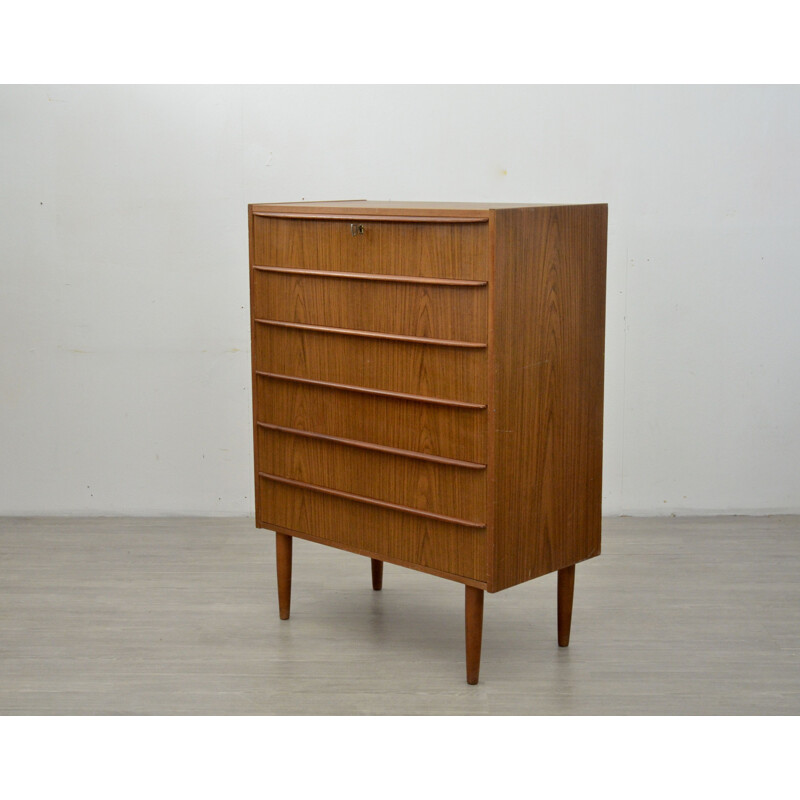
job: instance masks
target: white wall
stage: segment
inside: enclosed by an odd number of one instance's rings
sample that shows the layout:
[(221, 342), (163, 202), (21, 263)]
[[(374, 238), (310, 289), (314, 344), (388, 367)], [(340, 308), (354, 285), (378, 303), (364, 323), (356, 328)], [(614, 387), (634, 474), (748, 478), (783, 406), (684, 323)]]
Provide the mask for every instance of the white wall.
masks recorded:
[(800, 511), (800, 220), (800, 88), (776, 87), (5, 87), (0, 92), (0, 514), (245, 514), (252, 506), (246, 204), (250, 202), (339, 198), (527, 202), (609, 202), (610, 212), (607, 326), (604, 505), (606, 514)]

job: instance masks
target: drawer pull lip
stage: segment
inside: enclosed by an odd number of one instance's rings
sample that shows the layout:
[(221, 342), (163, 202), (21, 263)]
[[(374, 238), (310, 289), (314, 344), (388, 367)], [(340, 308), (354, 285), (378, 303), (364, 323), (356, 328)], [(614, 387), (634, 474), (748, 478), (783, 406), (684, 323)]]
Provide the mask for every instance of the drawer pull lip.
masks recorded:
[(265, 479), (331, 495), (345, 499), (424, 517), (465, 527), (482, 529), (486, 527), (485, 523), (478, 523), (422, 510), (343, 491), (278, 476), (269, 473), (259, 472), (259, 477)]
[(476, 349), (486, 349), (488, 344), (482, 343), (439, 339), (362, 330), (280, 321), (267, 319), (255, 318), (254, 322), (258, 324), (315, 332), (336, 334), (395, 341), (414, 344), (419, 344)]
[(486, 409), (488, 405), (461, 401), (444, 399), (403, 393), (387, 390), (376, 389), (365, 387), (342, 384), (338, 383), (255, 370), (255, 375), (272, 379), (284, 380), (324, 387), (358, 392), (395, 399), (414, 401), (467, 409), (479, 410)]
[(360, 220), (394, 222), (452, 223), (486, 223), (489, 219), (489, 215), (473, 216), (398, 215), (368, 213), (364, 214), (354, 213), (339, 214), (318, 213), (276, 212), (254, 211), (252, 216), (305, 220), (342, 221)]
[(485, 464), (460, 460), (442, 456), (438, 456), (419, 452), (391, 447), (377, 444), (288, 427), (258, 421), (257, 426), (262, 428), (336, 443), (367, 450), (375, 451), (398, 456), (408, 457), (449, 466), (453, 466), (479, 470), (487, 468)]
[(332, 271), (334, 270), (316, 270), (288, 267), (282, 267), (254, 265), (252, 269), (260, 271), (292, 274), (302, 276), (364, 280), (368, 280), (435, 285), (453, 287), (479, 287), (487, 285), (487, 281), (479, 280), (437, 278), (397, 275)]

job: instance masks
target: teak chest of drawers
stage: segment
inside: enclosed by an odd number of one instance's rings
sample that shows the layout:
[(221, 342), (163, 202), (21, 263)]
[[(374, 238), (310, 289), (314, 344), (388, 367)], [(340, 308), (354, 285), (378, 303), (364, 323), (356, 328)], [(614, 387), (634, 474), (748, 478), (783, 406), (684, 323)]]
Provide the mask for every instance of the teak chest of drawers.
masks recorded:
[(558, 570), (558, 642), (568, 645), (575, 563), (600, 554), (604, 337), (607, 206), (386, 203), (349, 201), (325, 203), (258, 204), (249, 206), (256, 526), (276, 531), (280, 618), (289, 618), (292, 540), (295, 536), (371, 557), (373, 588), (381, 589), (384, 560), (465, 584), (467, 681), (478, 681), (484, 591), (495, 592)]

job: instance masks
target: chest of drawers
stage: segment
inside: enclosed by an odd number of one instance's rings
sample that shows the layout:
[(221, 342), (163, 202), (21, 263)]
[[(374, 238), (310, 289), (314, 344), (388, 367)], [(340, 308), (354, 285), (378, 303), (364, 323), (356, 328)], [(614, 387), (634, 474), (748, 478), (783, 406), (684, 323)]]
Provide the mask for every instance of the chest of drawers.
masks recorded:
[(336, 547), (371, 558), (373, 588), (381, 589), (383, 561), (397, 564), (465, 584), (467, 681), (478, 681), (484, 592), (495, 592), (558, 570), (558, 642), (568, 645), (575, 564), (600, 553), (605, 286), (607, 206), (386, 203), (351, 201), (324, 203), (256, 204), (249, 207), (256, 525), (276, 532), (280, 617), (288, 620), (293, 536)]

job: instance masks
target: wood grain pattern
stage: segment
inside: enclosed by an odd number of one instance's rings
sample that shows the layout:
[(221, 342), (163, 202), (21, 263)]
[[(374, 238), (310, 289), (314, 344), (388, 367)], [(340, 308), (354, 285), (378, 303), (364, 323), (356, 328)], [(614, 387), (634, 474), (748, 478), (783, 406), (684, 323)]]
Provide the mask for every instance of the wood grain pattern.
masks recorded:
[(487, 273), (487, 227), (486, 223), (469, 225), (406, 222), (365, 222), (365, 234), (353, 237), (348, 221), (303, 220), (257, 217), (254, 221), (255, 263), (260, 265), (370, 273), (485, 280)]
[(485, 403), (474, 403), (450, 399), (446, 399), (367, 387), (319, 380), (256, 370), (255, 376), (275, 381), (279, 380), (363, 394), (400, 400), (409, 401), (461, 409), (483, 410), (487, 407)]
[(389, 398), (295, 382), (257, 377), (255, 381), (255, 406), (258, 417), (257, 421), (405, 450), (482, 464), (486, 464), (487, 446), (486, 411), (454, 408), (434, 404)]
[(487, 221), (489, 215), (475, 216), (413, 215), (368, 214), (362, 211), (342, 213), (316, 213), (307, 211), (301, 212), (288, 212), (270, 211), (268, 212), (256, 212), (256, 216), (262, 217), (307, 220), (322, 220), (326, 221), (347, 220), (390, 222), (393, 221), (431, 223), (481, 223)]
[(496, 211), (496, 277), (494, 291), (494, 357), (493, 372), (494, 436), (495, 480), (494, 536), (489, 591), (496, 591), (600, 554), (605, 286), (607, 206), (597, 205)]
[(294, 428), (267, 423), (258, 422), (257, 425), (262, 428), (295, 435), (302, 436), (371, 451), (441, 464), (448, 466), (472, 469), (485, 469), (486, 465), (409, 450), (405, 450), (353, 439), (332, 436), (312, 431), (306, 431)]
[(312, 324), (278, 321), (259, 318), (255, 320), (255, 324), (299, 330), (306, 330), (317, 333), (324, 333), (373, 339), (405, 342), (413, 344), (422, 344), (434, 346), (459, 347), (470, 349), (482, 349), (486, 347), (486, 343), (480, 343), (455, 340), (424, 338), (416, 336), (410, 336), (391, 333), (384, 333), (346, 328), (330, 327)]
[(461, 581), (466, 585), (465, 614), (468, 683), (478, 683), (484, 589), (495, 592), (557, 569), (559, 645), (568, 643), (575, 564), (600, 552), (600, 526), (607, 207), (492, 204), (377, 204), (359, 201), (251, 206), (251, 306), (258, 525), (371, 557), (374, 589), (381, 588), (383, 560)]
[(485, 350), (436, 347), (426, 345), (364, 339), (293, 329), (272, 328), (267, 331), (264, 326), (256, 325), (255, 336), (256, 365), (260, 371), (437, 398), (478, 403), (487, 403), (487, 355)]
[(487, 336), (487, 290), (483, 288), (458, 288), (425, 284), (396, 283), (370, 280), (345, 280), (292, 273), (281, 273), (256, 270), (254, 280), (254, 314), (256, 318), (444, 340), (485, 343)]
[(492, 210), (511, 208), (525, 208), (552, 205), (546, 204), (493, 203), (457, 202), (447, 203), (423, 201), (370, 201), (362, 199), (354, 200), (322, 201), (304, 201), (260, 204), (253, 204), (251, 207), (255, 214), (287, 212), (291, 213), (316, 214), (314, 213), (359, 215), (364, 214), (379, 216), (416, 216), (422, 214), (427, 217), (443, 216), (454, 217), (488, 216)]
[(459, 287), (475, 287), (486, 286), (488, 282), (484, 280), (473, 280), (434, 278), (396, 274), (374, 274), (359, 272), (352, 272), (303, 269), (284, 267), (253, 265), (253, 269), (259, 272), (278, 273), (300, 277), (307, 277), (312, 276), (343, 280), (353, 279), (377, 282), (386, 282), (407, 283), (425, 285)]
[(453, 577), (462, 577), (485, 582), (485, 533), (483, 529), (468, 528), (373, 506), (280, 483), (262, 478), (260, 485), (262, 516), (259, 521), (262, 527), (274, 527), (313, 534), (314, 538), (339, 546), (408, 565), (418, 565), (443, 572)]
[(496, 460), (496, 439), (495, 435), (497, 410), (496, 393), (496, 372), (495, 365), (497, 357), (496, 321), (495, 317), (498, 312), (502, 313), (502, 309), (498, 310), (496, 302), (497, 268), (497, 236), (496, 213), (492, 213), (488, 224), (489, 244), (489, 260), (488, 307), (487, 356), (489, 362), (487, 380), (487, 389), (490, 401), (487, 407), (487, 521), (486, 538), (487, 582), (491, 579), (494, 569), (497, 536), (496, 529), (496, 514), (497, 500), (496, 483), (497, 479)]
[(344, 543), (340, 541), (321, 538), (307, 532), (301, 532), (271, 524), (270, 529), (287, 534), (296, 539), (300, 539), (334, 548), (350, 553), (369, 558), (375, 558), (394, 565), (446, 579), (465, 585), (469, 585), (486, 590), (486, 582), (482, 580), (477, 580), (466, 576), (453, 574), (443, 570), (416, 563), (409, 562), (395, 557), (377, 553), (355, 546), (351, 543)]
[(251, 372), (251, 392), (252, 402), (254, 473), (254, 501), (256, 526), (260, 517), (260, 498), (258, 470), (257, 426), (259, 404), (258, 389), (258, 381), (256, 373), (256, 353), (254, 345), (255, 339), (255, 281), (256, 277), (255, 268), (255, 244), (253, 206), (249, 205), (248, 210), (249, 279), (250, 312)]
[(259, 428), (259, 471), (315, 485), (352, 493), (366, 497), (485, 525), (485, 470), (474, 470), (358, 448), (335, 442), (291, 434), (282, 431)]
[(377, 508), (386, 509), (404, 514), (410, 517), (420, 517), (465, 528), (484, 529), (484, 525), (470, 520), (452, 517), (436, 512), (421, 510), (417, 508), (389, 501), (380, 500), (373, 497), (305, 482), (275, 474), (259, 472), (259, 477), (265, 480), (282, 484), (305, 490), (311, 493), (326, 495)]

